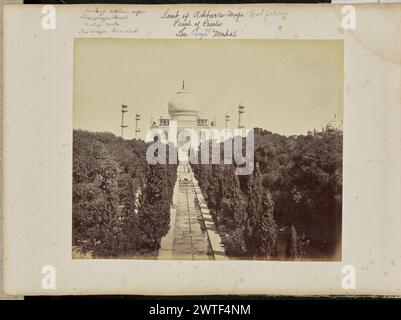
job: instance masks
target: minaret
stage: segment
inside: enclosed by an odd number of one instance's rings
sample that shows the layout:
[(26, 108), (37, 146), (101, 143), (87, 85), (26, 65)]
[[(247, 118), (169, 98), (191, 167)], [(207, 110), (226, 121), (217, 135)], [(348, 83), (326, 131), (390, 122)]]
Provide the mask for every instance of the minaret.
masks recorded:
[(135, 139), (137, 139), (137, 136), (140, 131), (141, 131), (139, 127), (138, 129), (138, 123), (141, 119), (141, 115), (137, 113), (135, 119)]
[(228, 123), (230, 120), (230, 116), (231, 115), (227, 114), (225, 116), (225, 129), (229, 128), (228, 127)]
[(121, 137), (124, 138), (124, 128), (126, 128), (129, 126), (125, 125), (124, 120), (124, 115), (127, 111), (128, 113), (128, 106), (123, 104), (122, 103), (121, 114), (122, 114), (121, 121)]
[(244, 127), (242, 123), (242, 114), (244, 114), (245, 110), (244, 112), (245, 105), (244, 107), (241, 103), (238, 108), (238, 129), (243, 129)]

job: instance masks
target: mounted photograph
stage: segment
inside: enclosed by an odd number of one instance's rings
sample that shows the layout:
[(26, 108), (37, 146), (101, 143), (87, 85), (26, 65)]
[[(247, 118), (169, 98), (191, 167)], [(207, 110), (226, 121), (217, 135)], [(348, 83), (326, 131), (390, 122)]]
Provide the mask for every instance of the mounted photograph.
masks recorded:
[(343, 40), (166, 40), (103, 38), (75, 38), (73, 61), (73, 160), (72, 183), (72, 234), (71, 253), (73, 259), (220, 260), (296, 261), (341, 261), (342, 253), (344, 54)]

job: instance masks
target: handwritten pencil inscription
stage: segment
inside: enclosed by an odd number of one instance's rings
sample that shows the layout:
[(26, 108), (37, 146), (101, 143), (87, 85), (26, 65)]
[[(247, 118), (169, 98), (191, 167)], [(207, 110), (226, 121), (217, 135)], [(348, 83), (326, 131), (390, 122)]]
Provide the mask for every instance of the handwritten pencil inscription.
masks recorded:
[(145, 29), (150, 26), (154, 26), (158, 19), (163, 27), (166, 27), (168, 32), (171, 30), (173, 35), (177, 38), (214, 39), (237, 38), (249, 20), (258, 20), (259, 23), (267, 24), (274, 19), (287, 19), (287, 11), (260, 9), (262, 10), (237, 8), (235, 9), (225, 9), (191, 10), (188, 8), (167, 8), (162, 10), (158, 15), (152, 10), (148, 12), (144, 10), (130, 7), (112, 8), (105, 8), (101, 7), (97, 8), (92, 7), (84, 10), (80, 17), (81, 22), (79, 33), (83, 35), (101, 36), (105, 34), (126, 35), (142, 34), (150, 35), (153, 31)]

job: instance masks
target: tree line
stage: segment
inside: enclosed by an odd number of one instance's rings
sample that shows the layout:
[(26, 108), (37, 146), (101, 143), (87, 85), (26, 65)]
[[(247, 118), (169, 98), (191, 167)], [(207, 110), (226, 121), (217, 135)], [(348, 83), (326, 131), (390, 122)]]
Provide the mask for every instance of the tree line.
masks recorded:
[[(327, 259), (338, 255), (341, 242), (342, 205), (342, 132), (330, 132), (304, 136), (284, 136), (255, 128), (255, 169), (250, 176), (236, 176), (235, 165), (214, 165), (193, 164), (192, 166), (228, 255), (235, 258), (260, 259)], [(169, 231), (170, 209), (176, 177), (176, 165), (147, 164), (146, 154), (149, 144), (139, 140), (125, 140), (110, 133), (97, 133), (79, 130), (73, 130), (73, 246), (84, 253), (89, 253), (94, 257), (114, 257), (156, 255), (162, 238)]]
[(140, 140), (125, 140), (110, 133), (97, 133), (80, 130), (73, 130), (73, 221), (72, 240), (73, 246), (83, 253), (89, 253), (94, 257), (119, 257), (157, 254), (161, 239), (169, 231), (170, 215), (170, 208), (176, 176), (176, 165), (152, 165), (148, 164), (145, 157), (148, 144)]
[(206, 199), (208, 205), (227, 252), (232, 257), (259, 259), (325, 259), (338, 258), (340, 253), (342, 214), (342, 133), (334, 131), (305, 136), (282, 136), (256, 127), (255, 131), (255, 169), (250, 176), (235, 176), (235, 165), (219, 165), (193, 164), (192, 168)]

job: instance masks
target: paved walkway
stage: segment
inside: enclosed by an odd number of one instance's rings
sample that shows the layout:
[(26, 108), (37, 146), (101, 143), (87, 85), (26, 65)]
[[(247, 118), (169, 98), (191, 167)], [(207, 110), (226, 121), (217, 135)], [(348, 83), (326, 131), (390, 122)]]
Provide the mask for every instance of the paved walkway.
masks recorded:
[(193, 174), (189, 165), (183, 164), (179, 164), (177, 171), (177, 181), (175, 187), (170, 219), (171, 219), (169, 232), (162, 240), (158, 259), (191, 260), (207, 260), (214, 259), (204, 221), (198, 202), (193, 182)]

